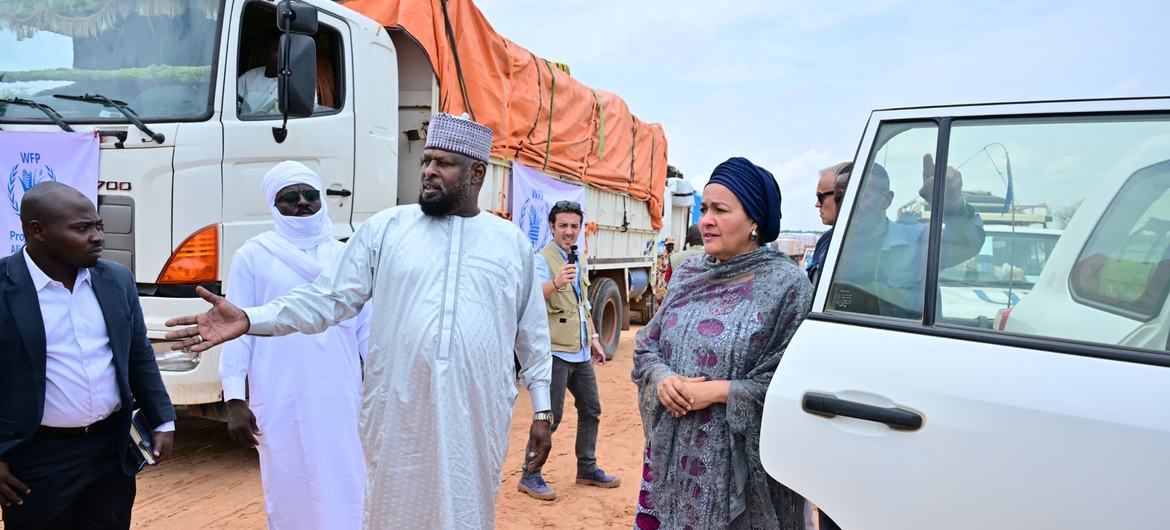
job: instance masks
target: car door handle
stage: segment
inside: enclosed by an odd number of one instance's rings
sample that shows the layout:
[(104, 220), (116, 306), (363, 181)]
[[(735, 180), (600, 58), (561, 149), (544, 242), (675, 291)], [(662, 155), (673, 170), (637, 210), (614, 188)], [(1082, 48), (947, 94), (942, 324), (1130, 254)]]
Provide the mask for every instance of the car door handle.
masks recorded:
[(326, 195), (331, 196), (335, 196), (348, 197), (352, 195), (352, 191), (345, 189), (336, 190), (332, 189), (326, 189)]
[(826, 417), (832, 417), (841, 416), (882, 423), (895, 430), (914, 431), (921, 428), (924, 419), (919, 413), (900, 407), (882, 407), (839, 398), (831, 394), (812, 392), (808, 392), (803, 396), (802, 408), (809, 413)]

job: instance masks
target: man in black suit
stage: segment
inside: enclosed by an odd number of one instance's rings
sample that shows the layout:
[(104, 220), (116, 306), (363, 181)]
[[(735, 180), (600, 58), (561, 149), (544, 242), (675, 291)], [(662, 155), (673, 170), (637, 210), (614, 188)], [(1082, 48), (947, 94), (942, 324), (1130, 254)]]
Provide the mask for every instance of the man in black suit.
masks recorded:
[(21, 219), (26, 239), (25, 250), (0, 260), (0, 502), (6, 529), (128, 528), (135, 494), (136, 458), (130, 450), (129, 433), (132, 409), (139, 407), (150, 425), (156, 426), (153, 438), (156, 458), (166, 457), (172, 445), (175, 413), (164, 387), (146, 331), (133, 277), (125, 267), (99, 258), (104, 245), (103, 224), (90, 200), (70, 187), (53, 182), (40, 184), (27, 191), (21, 203)]

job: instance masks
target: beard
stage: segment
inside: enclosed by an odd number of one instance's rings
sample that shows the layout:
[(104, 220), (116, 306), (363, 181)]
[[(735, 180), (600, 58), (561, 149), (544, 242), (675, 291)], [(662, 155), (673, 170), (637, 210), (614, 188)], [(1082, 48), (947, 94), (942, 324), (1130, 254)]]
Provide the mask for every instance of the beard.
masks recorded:
[(418, 203), (424, 215), (440, 217), (451, 215), (463, 205), (467, 196), (470, 185), (470, 171), (467, 171), (459, 180), (457, 186), (450, 189), (444, 188), (440, 181), (435, 184), (440, 188), (436, 197), (427, 199), (422, 189), (419, 194)]

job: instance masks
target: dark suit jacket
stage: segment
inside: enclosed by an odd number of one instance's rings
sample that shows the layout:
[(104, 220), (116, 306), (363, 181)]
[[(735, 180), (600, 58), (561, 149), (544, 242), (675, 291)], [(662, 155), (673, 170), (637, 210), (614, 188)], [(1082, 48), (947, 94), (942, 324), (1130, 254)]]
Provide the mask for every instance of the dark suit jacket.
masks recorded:
[[(46, 338), (36, 290), (22, 252), (0, 259), (0, 460), (12, 449), (31, 439), (42, 419), (45, 399), (46, 375)], [(114, 413), (112, 427), (124, 434), (129, 445), (130, 415), (136, 403), (152, 426), (175, 420), (175, 413), (160, 376), (152, 347), (148, 339), (135, 283), (128, 269), (111, 261), (102, 260), (90, 270), (92, 287), (102, 311), (109, 338), (122, 407)], [(127, 475), (133, 475), (138, 470), (133, 457), (129, 451), (124, 454), (122, 466)]]

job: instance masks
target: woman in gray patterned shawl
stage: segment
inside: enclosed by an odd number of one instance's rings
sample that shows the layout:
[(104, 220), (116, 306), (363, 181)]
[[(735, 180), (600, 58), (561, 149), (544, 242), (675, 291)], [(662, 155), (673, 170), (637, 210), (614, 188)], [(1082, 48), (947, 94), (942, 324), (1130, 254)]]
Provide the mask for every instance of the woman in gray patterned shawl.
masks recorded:
[(789, 259), (764, 245), (779, 236), (780, 192), (773, 175), (743, 158), (733, 158), (717, 167), (704, 190), (700, 223), (706, 254), (689, 258), (674, 272), (662, 308), (638, 334), (632, 375), (639, 388), (639, 404), (648, 440), (635, 528), (646, 530), (694, 528), (802, 528), (803, 499), (765, 474), (758, 455), (762, 409), (766, 390), (788, 342), (810, 307), (811, 285), (798, 266)]

